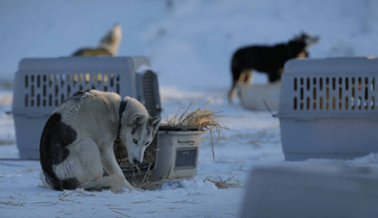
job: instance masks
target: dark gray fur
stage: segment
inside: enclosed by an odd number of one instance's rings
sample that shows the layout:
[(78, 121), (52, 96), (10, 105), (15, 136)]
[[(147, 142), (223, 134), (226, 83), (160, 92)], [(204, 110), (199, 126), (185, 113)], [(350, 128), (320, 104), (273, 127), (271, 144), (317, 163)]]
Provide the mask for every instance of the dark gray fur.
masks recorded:
[(53, 170), (53, 165), (57, 165), (63, 162), (69, 155), (69, 151), (66, 147), (76, 140), (77, 134), (75, 130), (71, 126), (67, 125), (61, 121), (61, 114), (57, 113), (53, 113), (50, 117), (46, 123), (41, 137), (40, 144), (40, 161), (45, 177), (45, 181), (52, 187), (57, 190), (70, 189), (75, 189), (79, 185), (78, 181), (74, 178), (69, 178), (61, 180), (57, 177)]

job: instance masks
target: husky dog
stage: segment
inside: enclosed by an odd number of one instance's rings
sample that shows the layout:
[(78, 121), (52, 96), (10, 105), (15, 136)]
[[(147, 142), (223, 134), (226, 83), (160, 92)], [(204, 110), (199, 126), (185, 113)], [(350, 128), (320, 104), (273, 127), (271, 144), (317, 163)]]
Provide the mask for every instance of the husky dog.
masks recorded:
[(116, 56), (118, 51), (119, 46), (122, 38), (122, 30), (120, 25), (119, 24), (115, 24), (115, 26), (102, 38), (98, 47), (96, 48), (84, 48), (80, 49), (73, 54), (73, 56), (98, 56), (102, 55), (109, 56)]
[(287, 43), (283, 43), (272, 46), (249, 46), (238, 49), (233, 55), (231, 63), (232, 81), (232, 85), (228, 95), (230, 105), (233, 100), (233, 93), (239, 83), (248, 84), (252, 77), (252, 70), (254, 70), (268, 74), (269, 82), (273, 83), (281, 79), (281, 76), (283, 72), (284, 64), (289, 60), (295, 58), (303, 58), (308, 57), (308, 47), (318, 42), (319, 38), (306, 33), (301, 33), (300, 35), (295, 37)]
[[(82, 188), (89, 190), (98, 190), (109, 189), (114, 192), (118, 191), (124, 187), (128, 189), (134, 189), (126, 180), (120, 167), (116, 161), (113, 149), (113, 142), (117, 137), (124, 144), (128, 153), (128, 161), (136, 166), (143, 161), (144, 151), (149, 145), (158, 129), (162, 117), (150, 117), (144, 106), (134, 98), (126, 97), (123, 102), (117, 93), (88, 90), (78, 92), (73, 96), (64, 101), (53, 113), (49, 118), (44, 127), (40, 142), (40, 161), (42, 168), (41, 179), (45, 186), (58, 190)], [(104, 168), (108, 176), (104, 176)]]

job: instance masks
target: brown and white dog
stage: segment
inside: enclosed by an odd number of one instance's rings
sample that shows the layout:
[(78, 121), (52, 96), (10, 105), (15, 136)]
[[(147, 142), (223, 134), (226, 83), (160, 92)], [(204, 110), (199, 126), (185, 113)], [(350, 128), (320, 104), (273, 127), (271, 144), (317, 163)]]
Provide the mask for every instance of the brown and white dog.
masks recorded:
[[(136, 165), (143, 161), (144, 151), (149, 145), (158, 129), (162, 117), (150, 117), (144, 106), (134, 98), (126, 97), (123, 102), (121, 98), (117, 93), (89, 90), (79, 92), (65, 101), (55, 110), (46, 123), (40, 141), (40, 162), (42, 167), (41, 180), (48, 187), (59, 190), (82, 188), (89, 190), (98, 190), (109, 189), (115, 193), (123, 188), (134, 189), (125, 178), (120, 167), (116, 161), (113, 149), (113, 143), (117, 136), (126, 147), (129, 162)], [(108, 175), (104, 177), (104, 169)]]
[(120, 25), (119, 24), (115, 24), (115, 26), (102, 38), (98, 47), (96, 48), (84, 48), (80, 49), (71, 56), (115, 56), (117, 55), (119, 46), (121, 42), (122, 36), (122, 30)]

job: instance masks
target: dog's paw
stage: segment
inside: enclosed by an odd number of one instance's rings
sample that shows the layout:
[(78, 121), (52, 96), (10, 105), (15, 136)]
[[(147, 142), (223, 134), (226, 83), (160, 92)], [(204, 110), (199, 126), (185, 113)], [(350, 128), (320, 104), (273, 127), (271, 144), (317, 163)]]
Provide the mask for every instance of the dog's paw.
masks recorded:
[(125, 180), (123, 187), (131, 191), (136, 189), (130, 184), (130, 183)]
[(144, 190), (140, 188), (135, 188), (132, 190), (131, 191), (135, 192), (133, 191), (139, 192), (143, 192)]
[(112, 193), (118, 194), (129, 193), (132, 191), (128, 189), (123, 187), (124, 188), (122, 188), (119, 190)]
[(126, 180), (126, 179), (123, 175), (122, 180), (122, 185), (125, 189), (126, 188), (130, 190), (133, 190), (134, 188), (134, 186), (130, 184), (128, 180)]

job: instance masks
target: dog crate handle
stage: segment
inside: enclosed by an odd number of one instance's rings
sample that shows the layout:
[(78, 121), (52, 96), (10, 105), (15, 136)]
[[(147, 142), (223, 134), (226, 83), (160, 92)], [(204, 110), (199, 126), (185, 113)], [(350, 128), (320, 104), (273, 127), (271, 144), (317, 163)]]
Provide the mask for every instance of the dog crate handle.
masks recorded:
[(180, 144), (183, 144), (194, 145), (195, 141), (180, 141), (178, 140), (179, 145)]

